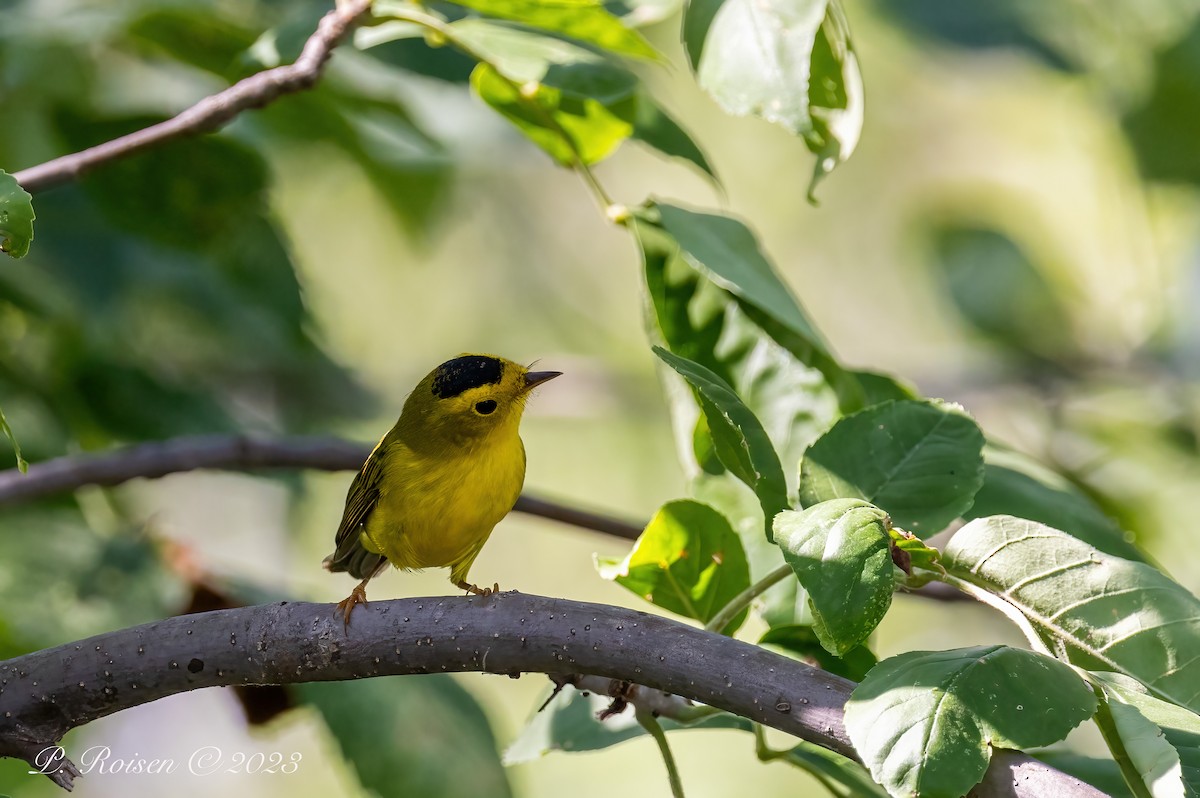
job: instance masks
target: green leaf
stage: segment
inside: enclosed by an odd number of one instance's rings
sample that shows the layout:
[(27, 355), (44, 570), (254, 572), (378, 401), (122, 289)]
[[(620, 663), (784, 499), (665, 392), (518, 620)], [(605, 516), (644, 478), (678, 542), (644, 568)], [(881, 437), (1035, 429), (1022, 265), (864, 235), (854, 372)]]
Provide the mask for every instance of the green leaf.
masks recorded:
[(683, 128), (656, 103), (645, 87), (640, 87), (637, 94), (638, 101), (632, 137), (662, 153), (691, 163), (715, 181), (719, 183), (716, 173), (710, 165), (704, 153)]
[[(703, 366), (655, 346), (654, 353), (689, 382), (695, 391), (722, 464), (754, 491), (759, 500), (766, 518), (770, 518), (788, 506), (786, 481), (777, 455), (760, 423), (728, 385), (718, 376)], [(768, 528), (768, 540), (772, 536)]]
[(1055, 743), (1097, 710), (1097, 699), (1091, 688), (1070, 667), (1047, 656), (1000, 645), (933, 652), (915, 651), (882, 661), (855, 689), (846, 705), (845, 720), (848, 735), (876, 781), (895, 797), (919, 795), (923, 798), (959, 798), (982, 779), (994, 747), (1018, 749)]
[(631, 83), (626, 91), (615, 91), (600, 99), (575, 89), (587, 87), (593, 77), (617, 76), (608, 67), (580, 64), (563, 67), (555, 80), (570, 87), (565, 89), (546, 83), (529, 83), (518, 86), (486, 64), (481, 64), (472, 72), (471, 85), (481, 99), (512, 122), (520, 131), (562, 165), (571, 166), (577, 163), (591, 165), (609, 156), (632, 132), (638, 103)]
[(1046, 634), (1067, 644), (1071, 656), (1091, 668), (1096, 662), (1149, 686), (1156, 695), (1196, 711), (1200, 706), (1200, 600), (1153, 567), (1103, 554), (1069, 535), (1035, 522), (1003, 515), (971, 521), (953, 536), (943, 552), (943, 563), (950, 573), (984, 588), (1016, 607)]
[(1100, 724), (1107, 740), (1110, 734), (1115, 734), (1142, 783), (1154, 798), (1194, 798), (1200, 791), (1200, 716), (1175, 705), (1150, 696), (1141, 684), (1120, 674), (1108, 673), (1094, 673), (1103, 691), (1111, 722)]
[(678, 244), (685, 259), (717, 285), (750, 304), (803, 338), (817, 353), (828, 354), (825, 343), (800, 306), (760, 249), (753, 233), (739, 221), (726, 216), (696, 212), (664, 203), (654, 203), (651, 207), (657, 210), (663, 228)]
[(836, 499), (799, 511), (785, 511), (775, 517), (773, 526), (775, 541), (808, 594), (814, 618), (813, 628), (823, 646), (834, 655), (844, 655), (865, 641), (882, 619), (890, 606), (894, 588), (893, 569), (889, 542), (887, 513), (869, 503), (855, 499)]
[[(508, 766), (529, 762), (555, 751), (580, 752), (600, 750), (645, 735), (645, 730), (635, 719), (630, 707), (602, 721), (596, 716), (611, 704), (612, 698), (594, 694), (588, 695), (573, 689), (565, 689), (550, 699), (543, 710), (534, 714), (516, 739), (504, 752), (503, 761)], [(685, 723), (665, 717), (658, 718), (665, 731), (687, 729), (752, 729), (749, 720), (723, 712), (710, 712), (704, 707), (696, 706), (698, 719)]]
[(1063, 477), (1031, 458), (990, 441), (983, 449), (985, 472), (983, 485), (976, 494), (974, 504), (963, 516), (967, 520), (995, 515), (1011, 515), (1039, 522), (1066, 532), (1105, 553), (1130, 560), (1145, 561), (1145, 557), (1123, 532), (1116, 522), (1108, 516), (1087, 496)]
[[(750, 585), (748, 565), (740, 539), (723, 515), (710, 507), (690, 500), (676, 500), (663, 505), (648, 524), (630, 552), (623, 560), (607, 559), (598, 561), (598, 568), (603, 578), (615, 581), (646, 600), (667, 610), (704, 622), (709, 620), (730, 601)], [(723, 632), (731, 635), (745, 619), (745, 611), (733, 619)]]
[[(944, 573), (944, 569), (940, 563), (941, 554), (937, 549), (929, 546), (917, 536), (894, 528), (889, 530), (889, 535), (893, 560), (900, 568), (911, 575), (912, 569), (918, 569), (940, 573)], [(898, 559), (903, 559), (903, 565)]]
[(698, 82), (728, 114), (757, 116), (802, 136), (817, 160), (808, 190), (810, 198), (819, 180), (851, 155), (858, 142), (863, 120), (863, 93), (862, 80), (845, 17), (837, 0), (695, 0), (688, 8), (684, 23), (684, 41)]
[(628, 73), (615, 65), (608, 63), (591, 51), (560, 39), (540, 35), (506, 24), (478, 18), (467, 18), (450, 23), (445, 26), (449, 40), (464, 49), (479, 62), (488, 64), (500, 74), (519, 84), (544, 81), (554, 67), (582, 63), (605, 65), (614, 70)]
[(970, 507), (983, 481), (983, 435), (973, 420), (958, 406), (926, 401), (887, 401), (841, 419), (806, 451), (800, 469), (799, 498), (805, 507), (834, 498), (853, 497), (865, 499), (887, 511), (897, 527), (925, 535), (938, 532)]
[[(785, 328), (772, 322), (770, 334), (762, 324), (771, 321), (761, 312), (752, 320), (753, 307), (712, 280), (711, 273), (686, 256), (677, 242), (661, 225), (653, 205), (634, 215), (633, 228), (643, 253), (648, 297), (647, 314), (648, 336), (676, 354), (705, 366), (727, 382), (761, 423), (785, 467), (790, 493), (794, 493), (799, 460), (805, 448), (838, 416), (839, 398), (823, 373), (811, 364), (818, 360), (829, 373), (839, 373), (831, 358), (822, 360), (808, 344), (788, 348), (774, 337)], [(721, 462), (694, 391), (683, 380), (668, 372), (663, 376), (681, 461), (695, 497), (718, 508), (729, 518), (741, 537), (750, 563), (752, 580), (760, 579), (783, 563), (781, 553), (762, 533), (769, 521), (753, 492), (732, 475)], [(802, 590), (794, 579), (773, 586), (761, 599), (771, 623), (812, 622)], [(800, 336), (794, 334), (789, 343), (796, 344)]]
[(312, 682), (294, 686), (304, 701), (317, 707), (348, 762), (353, 766), (364, 789), (381, 798), (398, 798), (417, 795), (433, 798), (477, 798), (483, 796), (509, 797), (512, 793), (486, 716), (475, 699), (447, 675), (384, 677), (343, 682)]
[(640, 33), (625, 26), (620, 19), (612, 14), (597, 0), (450, 0), (453, 4), (472, 9), (487, 15), (515, 22), (587, 43), (616, 54), (657, 60), (661, 57)]
[(861, 681), (878, 662), (874, 653), (865, 645), (854, 647), (840, 656), (830, 653), (821, 643), (813, 626), (794, 624), (784, 624), (770, 628), (758, 641), (759, 645), (777, 648), (809, 664), (856, 682)]
[(0, 429), (10, 441), (13, 449), (17, 467), (23, 474), (28, 471), (28, 462), (23, 458), (20, 445), (2, 409), (0, 409)]
[(22, 188), (12, 176), (0, 169), (0, 251), (14, 258), (24, 257), (28, 253), (33, 237), (33, 223), (35, 216), (32, 204), (32, 196)]
[(862, 765), (846, 757), (815, 744), (802, 740), (786, 751), (773, 752), (764, 759), (784, 761), (814, 775), (831, 794), (840, 798), (883, 798), (888, 794), (871, 779)]
[[(736, 298), (742, 310), (755, 325), (802, 363), (820, 371), (837, 394), (844, 412), (862, 407), (862, 389), (857, 380), (836, 362), (823, 339), (760, 249), (752, 232), (741, 222), (729, 217), (694, 211), (663, 203), (650, 203), (635, 216), (636, 233), (645, 252), (651, 245), (661, 250), (675, 245), (682, 260), (716, 286)], [(655, 241), (656, 230), (664, 233), (668, 241)]]

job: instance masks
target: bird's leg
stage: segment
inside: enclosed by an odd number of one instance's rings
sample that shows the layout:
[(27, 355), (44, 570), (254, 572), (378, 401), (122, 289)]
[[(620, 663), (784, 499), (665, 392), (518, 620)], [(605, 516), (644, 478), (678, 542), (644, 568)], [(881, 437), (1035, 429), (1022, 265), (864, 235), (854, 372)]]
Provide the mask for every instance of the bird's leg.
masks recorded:
[(498, 583), (494, 583), (492, 588), (485, 587), (481, 588), (464, 580), (460, 579), (455, 582), (455, 585), (469, 594), (486, 597), (500, 592)]
[(366, 596), (365, 587), (373, 575), (364, 579), (355, 587), (347, 598), (338, 603), (336, 610), (342, 614), (344, 621), (344, 626), (348, 628), (351, 614), (354, 608), (359, 604), (367, 607), (368, 601)]

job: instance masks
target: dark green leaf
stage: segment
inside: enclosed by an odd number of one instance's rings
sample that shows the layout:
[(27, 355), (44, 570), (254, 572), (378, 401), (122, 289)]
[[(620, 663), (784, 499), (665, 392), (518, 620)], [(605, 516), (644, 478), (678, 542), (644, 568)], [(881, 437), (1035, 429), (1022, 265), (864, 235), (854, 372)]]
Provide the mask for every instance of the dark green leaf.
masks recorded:
[(1102, 552), (1129, 560), (1144, 561), (1145, 557), (1115, 522), (1090, 499), (1067, 480), (1031, 458), (990, 441), (984, 448), (985, 473), (983, 485), (976, 494), (974, 504), (962, 516), (968, 520), (995, 515), (1011, 515), (1039, 522), (1068, 533)]
[[(648, 294), (648, 334), (678, 355), (706, 366), (730, 385), (763, 426), (783, 462), (791, 493), (798, 478), (798, 464), (805, 447), (829, 426), (838, 413), (838, 397), (822, 373), (803, 358), (814, 355), (807, 343), (794, 351), (777, 342), (774, 336), (785, 328), (774, 323), (769, 335), (760, 324), (769, 320), (762, 314), (754, 321), (747, 311), (752, 307), (711, 280), (707, 270), (698, 268), (654, 218), (653, 207), (634, 216), (634, 229), (643, 253)], [(782, 564), (781, 552), (762, 533), (768, 521), (754, 493), (727, 471), (720, 459), (695, 393), (681, 379), (665, 374), (668, 399), (685, 471), (691, 478), (693, 495), (721, 510), (731, 520), (745, 546), (753, 580), (758, 580)], [(796, 580), (786, 580), (764, 593), (765, 616), (773, 623), (811, 622), (805, 597)]]
[(343, 682), (318, 682), (295, 685), (302, 699), (319, 710), (347, 761), (353, 766), (364, 789), (383, 798), (405, 798), (418, 795), (433, 798), (478, 798), (482, 796), (511, 796), (511, 789), (499, 760), (489, 722), (476, 701), (448, 675), (385, 677)]
[(455, 4), (475, 10), (490, 16), (508, 20), (568, 37), (619, 54), (654, 59), (660, 56), (641, 34), (625, 26), (620, 19), (612, 14), (597, 0), (449, 0)]
[(798, 511), (785, 511), (776, 516), (773, 523), (775, 541), (808, 594), (814, 618), (813, 628), (824, 648), (841, 657), (865, 641), (885, 615), (891, 603), (894, 581), (886, 512), (866, 502), (855, 499), (836, 499)]
[(851, 497), (866, 499), (887, 511), (897, 527), (924, 535), (935, 534), (968, 509), (983, 481), (983, 435), (973, 420), (958, 406), (935, 402), (891, 401), (872, 406), (839, 421), (806, 451), (801, 467), (799, 494), (801, 503), (806, 506), (834, 498)]
[(809, 189), (809, 198), (821, 178), (850, 156), (858, 143), (863, 117), (863, 86), (845, 17), (837, 0), (699, 0), (690, 4), (684, 23), (684, 40), (699, 84), (728, 112), (737, 116), (754, 115), (777, 124), (802, 137), (817, 159)]
[[(748, 566), (740, 539), (723, 515), (710, 507), (690, 500), (667, 502), (653, 517), (624, 560), (608, 559), (598, 561), (598, 567), (603, 577), (615, 581), (641, 597), (667, 610), (704, 622), (708, 621), (731, 600), (750, 585)], [(723, 632), (731, 635), (744, 621), (746, 613), (742, 612), (732, 620)]]
[(722, 464), (754, 491), (767, 519), (788, 506), (786, 482), (777, 456), (766, 433), (759, 422), (728, 385), (718, 376), (703, 366), (655, 346), (653, 351), (691, 384), (698, 398)]
[(0, 251), (14, 258), (24, 257), (28, 253), (33, 237), (33, 223), (35, 216), (32, 204), (32, 196), (22, 188), (12, 176), (0, 169)]
[(895, 797), (918, 795), (928, 798), (959, 798), (978, 783), (987, 767), (992, 747), (1021, 748), (1056, 743), (1097, 710), (1097, 699), (1088, 684), (1068, 666), (1049, 657), (1004, 646), (986, 646), (935, 652), (914, 651), (882, 661), (856, 688), (846, 706), (845, 722), (848, 735), (875, 779)]
[[(635, 718), (631, 707), (601, 722), (596, 715), (611, 704), (612, 698), (593, 694), (589, 696), (570, 688), (553, 697), (542, 711), (533, 715), (518, 737), (504, 752), (504, 763), (509, 766), (532, 761), (554, 751), (577, 752), (600, 750), (647, 734)], [(723, 712), (708, 713), (697, 707), (699, 718), (689, 724), (660, 716), (659, 721), (665, 731), (685, 729), (751, 729), (751, 721)]]
[(637, 113), (635, 117), (632, 138), (641, 142), (666, 155), (684, 160), (691, 163), (715, 181), (719, 181), (703, 152), (684, 129), (655, 102), (653, 98), (643, 86), (638, 89)]
[(854, 647), (840, 656), (830, 653), (821, 643), (812, 625), (784, 624), (770, 628), (759, 640), (759, 645), (777, 648), (814, 666), (856, 682), (861, 681), (878, 662), (874, 653), (865, 645)]
[(953, 535), (943, 553), (943, 563), (950, 573), (986, 589), (1017, 608), (1044, 633), (1068, 644), (1068, 651), (1084, 655), (1089, 666), (1097, 662), (1146, 684), (1159, 696), (1196, 711), (1200, 705), (1200, 600), (1151, 566), (1105, 555), (1067, 534), (1035, 522), (1006, 516), (973, 520)]

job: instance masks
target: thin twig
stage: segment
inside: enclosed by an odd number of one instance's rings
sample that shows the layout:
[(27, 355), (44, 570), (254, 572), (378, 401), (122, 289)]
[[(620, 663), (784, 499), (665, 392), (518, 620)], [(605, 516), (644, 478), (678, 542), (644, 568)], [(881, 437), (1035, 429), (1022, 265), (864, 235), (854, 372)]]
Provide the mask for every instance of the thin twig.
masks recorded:
[[(359, 470), (371, 450), (371, 446), (330, 437), (267, 437), (248, 435), (185, 436), (162, 442), (145, 443), (97, 454), (70, 455), (31, 465), (25, 474), (16, 469), (0, 470), (0, 506), (16, 504), (70, 491), (86, 486), (116, 486), (137, 478), (158, 478), (171, 474), (199, 469), (246, 470), (270, 469)], [(515, 511), (635, 541), (642, 531), (641, 525), (525, 494), (518, 499)]]
[[(797, 736), (851, 757), (856, 756), (844, 729), (843, 710), (854, 683), (764, 649), (660, 617), (627, 609), (509, 592), (485, 597), (439, 597), (378, 601), (357, 609), (347, 629), (330, 604), (286, 602), (173, 617), (0, 662), (0, 754), (34, 761), (72, 729), (118, 711), (191, 690), (216, 686), (343, 680), (393, 674), (482, 671), (512, 676), (525, 672), (560, 673), (565, 669), (626, 681), (704, 703)], [(995, 752), (981, 796), (1095, 798), (1103, 794), (1050, 767), (1021, 754)], [(71, 782), (69, 770), (51, 773), (64, 785)]]
[(785, 563), (771, 572), (762, 579), (748, 587), (728, 602), (705, 626), (705, 630), (714, 631), (720, 633), (730, 622), (758, 596), (788, 576), (795, 574), (789, 564)]
[(17, 172), (13, 176), (27, 192), (36, 193), (77, 179), (83, 174), (103, 164), (123, 158), (170, 141), (219, 129), (244, 111), (264, 106), (282, 96), (311, 88), (318, 81), (333, 50), (346, 36), (356, 23), (369, 12), (372, 0), (341, 0), (335, 9), (326, 14), (294, 63), (259, 72), (218, 93), (205, 98), (168, 120), (71, 155), (67, 155)]
[(665, 732), (654, 713), (640, 707), (635, 707), (635, 717), (638, 722), (656, 742), (665, 765), (673, 798), (685, 798), (678, 767), (668, 742)]

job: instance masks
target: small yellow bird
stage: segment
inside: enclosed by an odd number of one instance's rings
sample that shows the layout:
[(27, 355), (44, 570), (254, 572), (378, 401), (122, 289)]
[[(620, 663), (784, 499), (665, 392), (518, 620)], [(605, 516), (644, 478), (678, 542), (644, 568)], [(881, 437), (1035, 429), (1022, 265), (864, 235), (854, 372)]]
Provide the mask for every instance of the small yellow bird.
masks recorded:
[(464, 354), (439, 365), (420, 382), (406, 400), (398, 421), (376, 446), (351, 484), (342, 520), (335, 537), (336, 550), (322, 562), (329, 572), (346, 572), (362, 580), (338, 606), (347, 626), (355, 605), (367, 603), (365, 589), (369, 580), (382, 572), (389, 561), (397, 568), (413, 570), (431, 567), (451, 567), (450, 582), (473, 594), (487, 595), (494, 591), (467, 582), (468, 571), (496, 524), (513, 508), (523, 484), (527, 459), (518, 429), (526, 400), (534, 387), (561, 374), (554, 371), (533, 372), (515, 362), (489, 355)]

